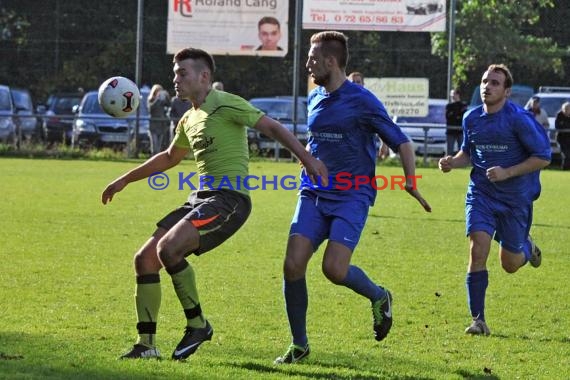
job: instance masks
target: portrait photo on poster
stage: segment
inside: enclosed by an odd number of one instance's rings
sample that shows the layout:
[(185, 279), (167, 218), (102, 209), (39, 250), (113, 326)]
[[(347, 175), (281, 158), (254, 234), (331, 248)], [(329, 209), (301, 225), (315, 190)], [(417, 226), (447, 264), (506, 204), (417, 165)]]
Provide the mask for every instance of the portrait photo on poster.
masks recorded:
[(169, 0), (169, 11), (167, 33), (167, 52), (173, 54), (177, 51), (189, 46), (202, 49), (207, 49), (212, 55), (231, 55), (285, 57), (288, 50), (288, 23), (289, 1), (283, 0), (240, 2), (231, 7), (222, 1), (208, 2), (193, 2), (191, 8), (186, 9), (180, 3), (173, 0)]

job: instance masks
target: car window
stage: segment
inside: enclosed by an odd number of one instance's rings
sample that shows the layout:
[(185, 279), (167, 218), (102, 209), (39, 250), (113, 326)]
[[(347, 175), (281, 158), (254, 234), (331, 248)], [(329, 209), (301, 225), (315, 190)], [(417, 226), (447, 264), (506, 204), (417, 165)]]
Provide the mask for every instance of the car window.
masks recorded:
[(55, 113), (60, 114), (71, 114), (74, 106), (79, 105), (81, 98), (77, 97), (60, 97), (52, 99), (53, 105), (53, 109)]
[(566, 102), (570, 101), (570, 96), (565, 97), (541, 97), (540, 102), (541, 108), (543, 108), (549, 117), (555, 117), (556, 115), (561, 109), (562, 104)]
[(31, 98), (28, 92), (25, 91), (13, 90), (12, 91), (14, 102), (16, 107), (22, 108), (28, 111), (32, 111), (33, 107), (32, 103)]
[[(267, 114), (271, 118), (281, 121), (289, 122), (293, 121), (293, 102), (266, 100), (254, 100), (250, 101), (254, 107), (258, 108)], [(307, 112), (306, 105), (299, 101), (297, 111), (298, 112), (297, 119), (297, 123), (307, 124)]]
[(98, 102), (97, 94), (93, 94), (87, 96), (82, 106), (82, 113), (87, 114), (97, 114), (104, 113), (101, 108)]
[(12, 107), (11, 96), (9, 92), (8, 91), (0, 90), (0, 110), (5, 111), (12, 111)]

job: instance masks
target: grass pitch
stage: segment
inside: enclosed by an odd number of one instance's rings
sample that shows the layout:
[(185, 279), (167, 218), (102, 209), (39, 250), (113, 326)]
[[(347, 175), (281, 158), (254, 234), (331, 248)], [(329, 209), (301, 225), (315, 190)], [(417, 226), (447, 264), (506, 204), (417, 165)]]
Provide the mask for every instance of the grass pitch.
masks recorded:
[[(469, 170), (458, 170), (445, 175), (432, 168), (418, 168), (420, 189), (434, 210), (429, 215), (403, 191), (380, 191), (353, 259), (376, 281), (388, 287), (394, 295), (394, 328), (383, 343), (373, 340), (369, 302), (346, 289), (329, 284), (320, 271), (322, 248), (316, 254), (308, 269), (309, 300), (308, 329), (312, 352), (307, 361), (291, 366), (273, 366), (273, 359), (283, 353), (290, 340), (283, 304), (281, 270), (289, 222), (295, 206), (296, 192), (291, 190), (252, 191), (254, 209), (248, 223), (223, 246), (199, 258), (193, 257), (203, 309), (215, 329), (213, 340), (204, 344), (186, 363), (173, 362), (168, 358), (183, 332), (184, 317), (167, 275), (162, 271), (163, 301), (158, 326), (158, 346), (165, 358), (160, 361), (119, 361), (115, 359), (133, 344), (135, 337), (133, 254), (153, 231), (155, 221), (186, 198), (188, 191), (171, 186), (161, 191), (152, 190), (145, 180), (130, 185), (107, 206), (102, 206), (99, 199), (104, 186), (136, 163), (12, 159), (0, 158), (1, 217), (0, 222), (0, 306), (0, 379), (56, 379), (79, 378), (100, 379), (314, 379), (570, 379), (570, 320), (568, 316), (568, 274), (570, 270), (570, 173), (547, 170), (542, 173), (543, 194), (535, 204), (533, 235), (543, 252), (543, 265), (538, 270), (527, 266), (512, 276), (501, 271), (495, 243), (488, 264), (490, 275), (486, 311), (491, 337), (468, 337), (462, 332), (469, 322), (464, 283), (468, 246), (464, 233), (464, 198)], [(292, 163), (252, 162), (249, 170), (256, 175), (297, 175), (299, 166)], [(190, 160), (168, 172), (171, 177), (196, 170)], [(401, 175), (400, 168), (378, 166), (378, 174)]]

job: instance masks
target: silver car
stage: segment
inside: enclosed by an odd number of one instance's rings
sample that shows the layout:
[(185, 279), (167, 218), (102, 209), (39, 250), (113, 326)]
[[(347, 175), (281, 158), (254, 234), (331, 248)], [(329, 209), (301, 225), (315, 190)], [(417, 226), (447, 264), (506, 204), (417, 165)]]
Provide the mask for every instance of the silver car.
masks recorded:
[[(97, 91), (91, 91), (85, 94), (77, 109), (76, 117), (73, 122), (72, 141), (72, 145), (78, 147), (106, 147), (121, 148), (126, 146), (132, 140), (136, 126), (136, 114), (123, 118), (116, 118), (109, 115), (102, 110), (98, 102), (98, 95)], [(141, 143), (141, 147), (143, 151), (148, 151), (149, 141), (148, 133), (150, 116), (148, 110), (146, 100), (150, 92), (141, 90), (141, 94), (138, 138)]]
[(446, 152), (446, 125), (445, 108), (448, 101), (445, 99), (428, 99), (428, 115), (424, 117), (412, 117), (404, 116), (395, 118), (395, 122), (400, 126), (402, 130), (411, 139), (416, 154), (420, 155), (424, 155), (444, 156)]
[[(297, 112), (296, 125), (294, 122), (293, 111), (294, 102), (292, 96), (275, 96), (277, 97), (253, 98), (249, 100), (252, 105), (261, 110), (268, 116), (278, 121), (298, 138), (304, 146), (307, 142), (308, 137), (307, 116), (307, 97), (297, 97)], [(275, 141), (260, 133), (252, 128), (248, 128), (248, 140), (250, 151), (257, 152), (264, 154), (272, 154), (278, 145)], [(283, 149), (284, 156), (289, 155), (287, 150)]]
[(15, 114), (15, 108), (11, 92), (10, 87), (4, 85), (0, 85), (0, 143), (12, 143), (15, 137), (16, 127), (13, 115)]
[(38, 119), (34, 114), (35, 112), (30, 92), (26, 89), (16, 88), (12, 88), (12, 94), (17, 113), (17, 117), (21, 132), (22, 138), (30, 140), (34, 138), (39, 137), (40, 133)]

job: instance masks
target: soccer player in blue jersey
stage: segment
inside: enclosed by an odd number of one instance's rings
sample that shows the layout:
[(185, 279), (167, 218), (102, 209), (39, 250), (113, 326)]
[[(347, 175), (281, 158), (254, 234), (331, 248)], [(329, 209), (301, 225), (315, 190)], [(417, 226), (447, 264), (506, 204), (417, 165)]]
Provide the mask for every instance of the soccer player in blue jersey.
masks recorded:
[(485, 321), (485, 298), (488, 285), (488, 272), (486, 266), (492, 239), (500, 242), (499, 256), (503, 269), (508, 273), (514, 273), (528, 262), (535, 268), (541, 265), (541, 252), (529, 236), (533, 212), (533, 201), (539, 197), (541, 189), (539, 178), (540, 170), (550, 164), (551, 154), (549, 139), (543, 127), (537, 123), (533, 115), (509, 100), (513, 78), (508, 68), (501, 64), (492, 64), (483, 74), (480, 87), (483, 104), (467, 113), (463, 120), (463, 143), (457, 155), (440, 158), (439, 169), (445, 173), (455, 168), (472, 166), (466, 198), (466, 232), (470, 241), (470, 256), (466, 278), (467, 296), (472, 322), (465, 332), (476, 335), (489, 335), (490, 331)]
[(308, 294), (305, 277), (308, 262), (321, 243), (328, 239), (322, 262), (322, 269), (325, 275), (332, 283), (346, 287), (371, 300), (375, 338), (379, 341), (386, 337), (392, 325), (392, 297), (389, 291), (374, 282), (358, 267), (349, 263), (366, 221), (369, 207), (375, 202), (376, 190), (373, 185), (362, 180), (375, 177), (375, 152), (374, 137), (377, 133), (395, 152), (399, 152), (406, 177), (405, 189), (420, 202), (426, 211), (432, 210), (420, 194), (414, 181), (415, 171), (415, 158), (411, 142), (392, 121), (381, 102), (365, 88), (348, 80), (345, 71), (348, 59), (347, 37), (340, 32), (326, 31), (312, 35), (306, 66), (318, 87), (311, 92), (308, 98), (308, 125), (310, 132), (308, 148), (312, 155), (325, 163), (329, 171), (329, 185), (314, 185), (306, 175), (302, 174), (300, 195), (291, 226), (284, 263), (284, 294), (287, 314), (292, 335), (292, 342), (285, 354), (275, 360), (275, 364), (294, 363), (304, 358), (310, 353), (306, 328), (306, 316), (308, 305)]

